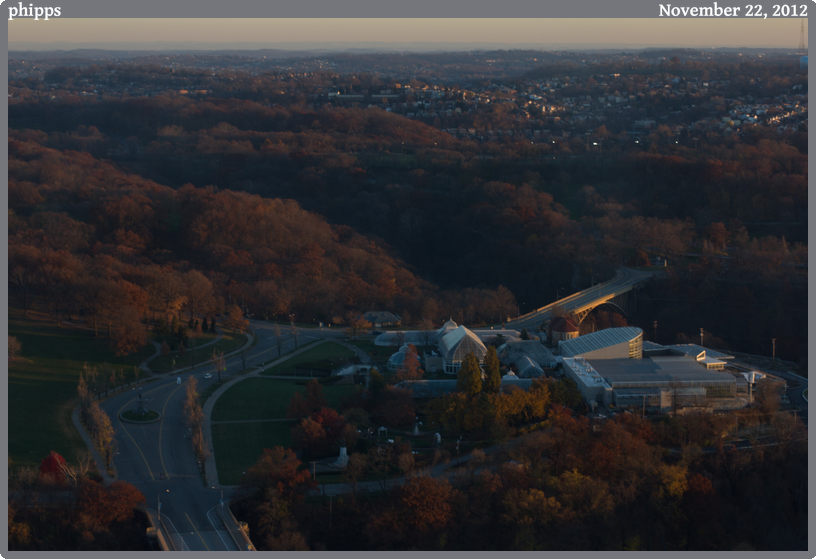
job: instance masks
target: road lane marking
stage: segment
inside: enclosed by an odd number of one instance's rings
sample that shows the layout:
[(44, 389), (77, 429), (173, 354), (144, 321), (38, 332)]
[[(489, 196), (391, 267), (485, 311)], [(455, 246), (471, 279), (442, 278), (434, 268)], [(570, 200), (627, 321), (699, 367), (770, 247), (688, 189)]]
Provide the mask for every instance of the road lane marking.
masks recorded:
[[(176, 528), (173, 523), (167, 515), (161, 513), (161, 516), (165, 518), (170, 524), (176, 534), (176, 536), (181, 542), (181, 550), (184, 551), (190, 551), (190, 550), (183, 538)], [(172, 540), (172, 532), (170, 535)]]
[(210, 549), (207, 545), (205, 541), (195, 526), (187, 513), (185, 513), (185, 515), (190, 523), (193, 527), (195, 531), (195, 532), (199, 537), (207, 550), (210, 551)]
[[(155, 481), (155, 477), (153, 475), (150, 467), (140, 447), (123, 423), (120, 418), (120, 415), (125, 408), (126, 407), (136, 400), (136, 397), (123, 405), (117, 413), (117, 420), (120, 426), (128, 435), (131, 439), (142, 457), (144, 461), (151, 479), (151, 480)], [(158, 387), (144, 393), (146, 394), (158, 390), (163, 387)]]
[[(162, 471), (167, 472), (163, 459), (162, 447), (161, 444), (164, 420), (162, 421), (160, 426), (159, 439), (159, 449), (160, 459), (162, 466)], [(167, 398), (163, 407), (162, 412), (162, 418), (165, 418), (165, 413), (166, 407), (175, 392), (180, 388), (185, 385), (182, 384), (177, 386), (171, 393)], [(168, 475), (169, 478), (169, 472)]]

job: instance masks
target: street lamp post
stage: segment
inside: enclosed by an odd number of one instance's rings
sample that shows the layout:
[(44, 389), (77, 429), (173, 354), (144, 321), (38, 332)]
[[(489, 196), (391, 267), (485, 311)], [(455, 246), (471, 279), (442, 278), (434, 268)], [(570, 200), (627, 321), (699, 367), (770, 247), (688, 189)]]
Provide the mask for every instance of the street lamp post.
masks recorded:
[(700, 329), (701, 348), (704, 344), (703, 345), (704, 336), (704, 330), (705, 329), (701, 328)]
[(772, 362), (776, 363), (775, 362), (775, 352), (776, 338), (775, 338), (773, 339), (772, 340), (773, 351), (772, 356)]
[(656, 344), (657, 343), (657, 339), (656, 341), (657, 335), (657, 321), (655, 320), (653, 324), (654, 326), (654, 336), (653, 340)]

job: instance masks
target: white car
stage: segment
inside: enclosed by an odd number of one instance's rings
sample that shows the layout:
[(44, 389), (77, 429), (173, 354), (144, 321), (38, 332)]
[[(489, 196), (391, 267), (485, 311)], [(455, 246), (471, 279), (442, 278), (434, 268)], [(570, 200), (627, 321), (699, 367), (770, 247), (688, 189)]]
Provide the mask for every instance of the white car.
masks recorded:
[(206, 373), (204, 376), (205, 379), (209, 379), (212, 378), (212, 373)]

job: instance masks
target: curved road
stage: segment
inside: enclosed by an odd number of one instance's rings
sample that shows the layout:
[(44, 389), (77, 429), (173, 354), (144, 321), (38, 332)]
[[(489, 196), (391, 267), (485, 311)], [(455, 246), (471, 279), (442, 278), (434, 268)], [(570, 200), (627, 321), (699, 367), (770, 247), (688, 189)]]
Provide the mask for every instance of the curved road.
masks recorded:
[[(223, 529), (216, 514), (207, 514), (220, 504), (221, 491), (205, 485), (199, 470), (183, 415), (183, 403), (186, 392), (186, 380), (192, 373), (197, 379), (201, 391), (217, 380), (213, 365), (206, 364), (159, 377), (159, 379), (109, 397), (99, 404), (108, 413), (117, 432), (118, 452), (114, 459), (118, 479), (132, 483), (145, 494), (149, 508), (158, 508), (160, 501), (162, 515), (170, 532), (177, 531), (181, 539), (174, 537), (178, 544), (192, 551), (226, 551), (234, 549), (232, 542)], [(247, 368), (277, 359), (277, 346), (271, 323), (251, 321), (250, 326), (258, 338), (258, 344), (245, 350)], [(118, 414), (136, 406), (140, 392), (147, 408), (162, 413), (161, 421), (143, 425), (121, 421)], [(298, 328), (298, 346), (319, 338), (343, 337), (342, 330)], [(240, 352), (226, 358), (228, 376), (243, 369)], [(282, 351), (294, 348), (295, 341), (289, 326), (281, 326)], [(225, 503), (231, 498), (231, 489), (224, 489)], [(205, 373), (213, 373), (211, 379), (203, 378)], [(177, 377), (182, 377), (182, 384), (177, 384)]]

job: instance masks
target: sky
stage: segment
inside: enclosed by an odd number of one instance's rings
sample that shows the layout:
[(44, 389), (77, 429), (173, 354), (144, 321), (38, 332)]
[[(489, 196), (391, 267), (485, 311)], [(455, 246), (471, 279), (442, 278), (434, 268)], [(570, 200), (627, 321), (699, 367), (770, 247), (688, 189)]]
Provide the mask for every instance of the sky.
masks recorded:
[(321, 19), (317, 18), (285, 19), (87, 19), (68, 18), (51, 19), (47, 22), (24, 19), (9, 20), (8, 31), (9, 49), (73, 48), (90, 46), (99, 43), (176, 43), (191, 42), (211, 48), (238, 43), (387, 42), (405, 43), (442, 42), (559, 45), (593, 45), (597, 48), (680, 46), (695, 48), (730, 47), (774, 47), (797, 49), (799, 42), (800, 19), (796, 18), (740, 19), (521, 19), (360, 19)]

